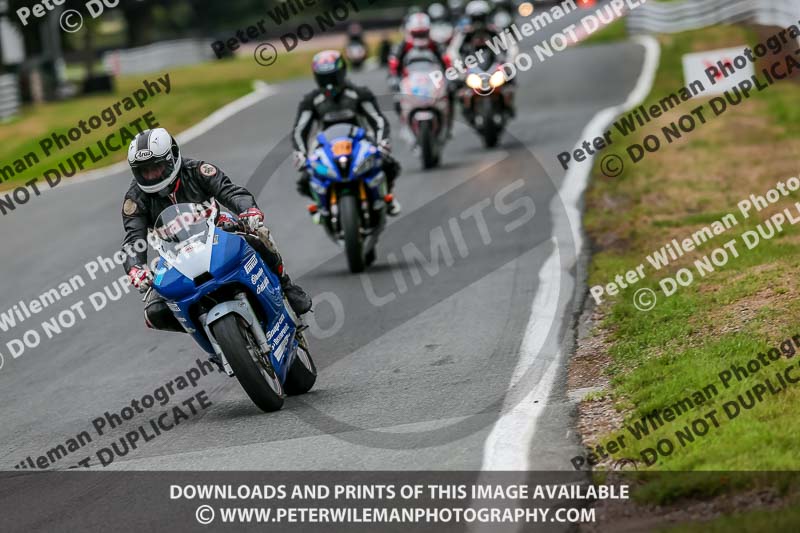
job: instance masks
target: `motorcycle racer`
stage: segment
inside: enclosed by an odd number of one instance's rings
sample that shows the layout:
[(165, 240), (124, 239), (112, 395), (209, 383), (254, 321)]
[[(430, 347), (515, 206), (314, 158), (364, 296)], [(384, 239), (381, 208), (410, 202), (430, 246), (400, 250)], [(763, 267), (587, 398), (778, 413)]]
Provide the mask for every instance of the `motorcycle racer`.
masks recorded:
[[(468, 22), (464, 28), (456, 33), (448, 50), (448, 54), (454, 62), (463, 64), (465, 56), (474, 55), (481, 61), (488, 64), (498, 56), (487, 45), (488, 41), (496, 43), (495, 49), (500, 48), (507, 61), (512, 63), (519, 49), (513, 39), (498, 39), (501, 31), (497, 29), (491, 21), (492, 7), (484, 0), (473, 0), (466, 6), (465, 13)], [(506, 101), (506, 108), (511, 116), (515, 115), (513, 97), (515, 92), (511, 89), (505, 91)], [(512, 78), (505, 83), (512, 88), (516, 81)]]
[(318, 52), (313, 58), (312, 69), (318, 87), (304, 96), (299, 106), (293, 129), (292, 140), (295, 151), (294, 159), (296, 169), (302, 173), (297, 183), (298, 192), (302, 195), (311, 197), (310, 186), (310, 175), (305, 166), (308, 155), (312, 148), (309, 144), (309, 136), (314, 125), (318, 125), (320, 130), (325, 129), (335, 124), (347, 123), (367, 129), (371, 134), (372, 139), (382, 153), (383, 171), (386, 177), (389, 191), (385, 199), (387, 206), (387, 214), (397, 216), (401, 210), (400, 204), (392, 193), (395, 181), (401, 170), (398, 162), (391, 156), (390, 129), (388, 121), (379, 109), (374, 95), (368, 88), (352, 84), (346, 78), (346, 64), (340, 53), (332, 50)]
[[(182, 157), (178, 143), (163, 127), (139, 133), (129, 145), (128, 161), (134, 177), (122, 204), (122, 217), (125, 234), (123, 249), (127, 256), (123, 266), (133, 286), (141, 292), (148, 291), (154, 277), (147, 263), (147, 251), (138, 252), (134, 249), (137, 242), (146, 241), (148, 230), (153, 228), (160, 213), (170, 205), (180, 203), (204, 203), (212, 199), (234, 213), (239, 213), (238, 219), (246, 231), (246, 239), (262, 257), (268, 266), (280, 279), (283, 292), (295, 313), (299, 315), (309, 311), (312, 303), (310, 297), (298, 286), (293, 283), (285, 271), (283, 261), (267, 229), (263, 224), (264, 214), (258, 207), (252, 194), (244, 188), (233, 183), (223, 171), (211, 163)], [(183, 328), (167, 306), (165, 300), (154, 291), (150, 291), (145, 302), (145, 324), (152, 329), (183, 332)], [(218, 222), (233, 222), (233, 216), (222, 213)]]
[(389, 61), (390, 85), (394, 88), (398, 87), (404, 60), (408, 52), (414, 48), (430, 50), (435, 55), (444, 71), (451, 65), (443, 55), (438, 46), (430, 37), (431, 23), (429, 16), (423, 13), (417, 13), (409, 17), (404, 29), (404, 40), (399, 43), (391, 55)]
[(448, 0), (447, 6), (450, 17), (453, 24), (456, 29), (462, 27), (464, 23), (464, 5), (462, 0)]
[[(415, 49), (429, 50), (438, 62), (444, 73), (451, 65), (449, 59), (443, 55), (437, 43), (430, 37), (431, 25), (430, 17), (423, 13), (417, 13), (410, 16), (405, 26), (404, 40), (398, 44), (389, 59), (389, 87), (395, 93), (399, 93), (406, 58), (409, 52)], [(447, 87), (449, 112), (448, 117), (448, 136), (452, 135), (455, 94), (455, 86), (449, 82)], [(399, 115), (399, 101), (395, 100), (395, 107)]]

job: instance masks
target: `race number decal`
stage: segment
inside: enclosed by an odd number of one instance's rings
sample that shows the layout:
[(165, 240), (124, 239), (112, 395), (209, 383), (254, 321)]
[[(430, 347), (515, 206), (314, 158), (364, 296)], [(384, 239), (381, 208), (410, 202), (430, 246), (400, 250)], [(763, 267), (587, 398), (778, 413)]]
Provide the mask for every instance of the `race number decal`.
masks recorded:
[(341, 140), (333, 144), (332, 149), (333, 154), (337, 157), (342, 156), (349, 156), (352, 152), (352, 140)]

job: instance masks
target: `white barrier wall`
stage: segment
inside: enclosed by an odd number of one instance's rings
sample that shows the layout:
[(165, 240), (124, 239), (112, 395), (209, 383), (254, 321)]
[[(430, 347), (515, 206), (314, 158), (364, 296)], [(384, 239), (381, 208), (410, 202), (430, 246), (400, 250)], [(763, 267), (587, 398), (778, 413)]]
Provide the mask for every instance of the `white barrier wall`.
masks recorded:
[(16, 75), (12, 74), (0, 75), (0, 121), (6, 120), (16, 115), (20, 106), (20, 98), (18, 84)]
[(626, 24), (630, 33), (676, 33), (724, 23), (737, 23), (746, 22), (763, 25), (784, 27), (793, 24), (797, 25), (800, 18), (800, 0), (686, 0), (680, 2), (661, 3), (651, 0), (631, 11)]
[(103, 62), (108, 72), (118, 75), (149, 73), (163, 71), (171, 67), (196, 64), (213, 59), (214, 55), (208, 40), (194, 39), (184, 39), (182, 40), (164, 41), (145, 46), (123, 50), (114, 50), (103, 55)]

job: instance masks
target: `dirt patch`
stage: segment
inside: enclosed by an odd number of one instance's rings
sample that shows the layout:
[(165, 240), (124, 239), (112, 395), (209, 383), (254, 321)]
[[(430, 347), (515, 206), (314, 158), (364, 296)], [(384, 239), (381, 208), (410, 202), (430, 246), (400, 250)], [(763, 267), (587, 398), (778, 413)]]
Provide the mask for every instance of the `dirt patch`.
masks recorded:
[[(568, 371), (567, 388), (570, 396), (577, 396), (580, 401), (577, 427), (586, 448), (593, 448), (600, 444), (606, 444), (599, 437), (613, 433), (621, 428), (624, 420), (621, 413), (617, 411), (614, 400), (609, 392), (611, 387), (608, 369), (612, 363), (608, 350), (611, 343), (607, 331), (600, 328), (603, 316), (599, 308), (595, 308), (588, 319), (589, 333), (578, 339), (576, 351), (571, 360)], [(597, 466), (606, 468), (612, 466), (612, 459), (610, 458)]]
[[(800, 292), (796, 287), (796, 274), (788, 267), (781, 265), (765, 265), (754, 267), (746, 274), (750, 276), (755, 275), (764, 276), (774, 273), (771, 285), (723, 306), (713, 309), (706, 313), (702, 320), (693, 320), (702, 336), (708, 337), (719, 336), (729, 333), (744, 331), (744, 325), (759, 318), (766, 309), (779, 314), (790, 313), (800, 297)], [(766, 337), (775, 339), (784, 337), (787, 333), (782, 325), (766, 319), (759, 329)], [(717, 292), (722, 288), (713, 284), (701, 288), (701, 292)], [(728, 283), (735, 284), (743, 279), (744, 275), (731, 277)]]
[(758, 489), (735, 494), (726, 495), (705, 501), (682, 502), (666, 506), (639, 505), (629, 501), (605, 500), (595, 505), (597, 523), (584, 525), (579, 530), (585, 532), (605, 532), (622, 533), (648, 531), (690, 523), (707, 522), (723, 516), (729, 516), (750, 511), (778, 510), (791, 504), (791, 498), (780, 495), (776, 489)]

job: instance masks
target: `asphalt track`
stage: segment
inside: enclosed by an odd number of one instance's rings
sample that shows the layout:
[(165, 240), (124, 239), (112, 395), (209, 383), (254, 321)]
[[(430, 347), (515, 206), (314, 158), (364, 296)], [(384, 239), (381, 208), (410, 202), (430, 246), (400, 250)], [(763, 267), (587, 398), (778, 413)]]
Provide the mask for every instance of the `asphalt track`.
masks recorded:
[[(183, 147), (184, 155), (213, 162), (255, 192), (292, 275), (318, 300), (311, 350), (321, 370), (316, 387), (307, 396), (288, 399), (282, 412), (265, 415), (251, 404), (236, 381), (221, 375), (203, 376), (197, 387), (182, 391), (167, 407), (151, 409), (104, 436), (95, 435), (89, 422), (107, 411), (116, 412), (189, 369), (202, 353), (187, 336), (145, 330), (139, 297), (132, 293), (96, 314), (87, 303), (87, 319), (13, 360), (4, 343), (23, 334), (26, 326), (1, 334), (0, 351), (6, 359), (0, 374), (2, 436), (0, 440), (0, 468), (11, 469), (28, 456), (35, 458), (84, 430), (95, 436), (93, 443), (55, 463), (55, 469), (71, 466), (183, 399), (205, 389), (212, 406), (111, 464), (110, 469), (290, 470), (473, 470), (481, 468), (486, 438), (501, 413), (540, 281), (540, 271), (553, 246), (553, 217), (549, 207), (565, 176), (554, 156), (578, 142), (583, 128), (599, 110), (623, 102), (642, 69), (643, 49), (632, 43), (570, 48), (518, 77), (518, 114), (498, 149), (486, 150), (473, 132), (462, 123), (444, 153), (442, 168), (426, 173), (398, 136), (399, 126), (386, 98), (381, 99), (395, 133), (395, 151), (405, 169), (396, 189), (405, 209), (380, 241), (378, 263), (365, 277), (348, 274), (344, 254), (309, 220), (303, 199), (296, 195), (287, 136), (300, 95), (311, 87), (310, 79), (273, 86), (276, 92)], [(59, 187), (1, 220), (3, 311), (20, 300), (30, 300), (75, 273), (85, 274), (84, 265), (99, 255), (112, 256), (122, 239), (120, 205), (130, 177), (123, 172), (103, 179)], [(573, 430), (574, 405), (564, 395), (564, 364), (560, 365), (551, 394), (534, 400), (546, 404), (530, 448), (529, 468), (569, 470), (569, 458), (578, 452), (578, 439)], [(575, 284), (564, 282), (548, 305), (560, 310), (540, 355), (528, 370), (526, 384), (538, 384), (559, 347), (568, 346), (572, 337)], [(431, 274), (407, 259), (412, 242), (424, 255), (431, 256), (431, 236), (446, 238), (455, 261)], [(26, 323), (31, 328), (124, 274), (119, 267)], [(385, 94), (383, 72), (356, 73), (354, 80)], [(565, 280), (577, 276), (571, 262), (561, 261)], [(456, 224), (464, 239), (456, 241), (451, 224)], [(580, 13), (559, 21), (559, 26), (575, 21)], [(480, 210), (485, 224), (473, 216)], [(534, 204), (535, 215), (523, 208)]]

